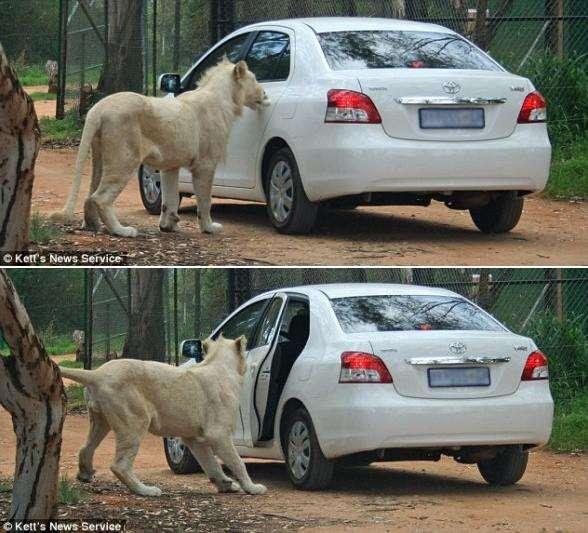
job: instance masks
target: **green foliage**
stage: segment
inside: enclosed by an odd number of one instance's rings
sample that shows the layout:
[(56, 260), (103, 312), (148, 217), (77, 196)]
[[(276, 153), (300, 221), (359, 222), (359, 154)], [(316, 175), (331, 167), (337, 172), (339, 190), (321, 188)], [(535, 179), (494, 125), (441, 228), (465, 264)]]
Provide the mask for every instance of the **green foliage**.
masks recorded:
[(84, 395), (84, 387), (79, 384), (75, 384), (68, 386), (65, 390), (67, 398), (67, 405), (68, 411), (85, 410), (87, 405)]
[(550, 177), (544, 194), (552, 197), (564, 199), (577, 198), (584, 199), (588, 199), (588, 135), (586, 135), (570, 145), (558, 147), (554, 150)]
[(54, 321), (50, 321), (40, 333), (39, 335), (49, 355), (58, 355), (69, 354), (75, 352), (75, 346), (70, 335), (59, 333), (56, 330)]
[(59, 487), (58, 500), (61, 505), (76, 505), (87, 498), (87, 493), (79, 488), (77, 484), (71, 482), (66, 475), (60, 478)]
[(34, 243), (39, 244), (45, 244), (61, 235), (61, 231), (56, 227), (50, 224), (44, 216), (37, 212), (32, 214), (30, 221), (29, 234), (29, 240)]
[(588, 132), (588, 72), (586, 68), (586, 57), (580, 56), (563, 59), (547, 53), (531, 58), (519, 74), (531, 79), (537, 88), (547, 100), (548, 106), (548, 126), (551, 140), (554, 146), (558, 146), (568, 144)]
[(535, 317), (530, 323), (525, 333), (534, 339), (538, 347), (548, 357), (551, 389), (556, 402), (570, 400), (580, 393), (584, 393), (588, 388), (588, 339), (584, 317), (572, 315), (562, 321), (551, 313), (544, 313)]
[(588, 392), (584, 391), (568, 402), (556, 404), (554, 423), (550, 443), (551, 448), (557, 451), (563, 452), (576, 451), (584, 451), (588, 449)]
[(21, 63), (21, 60), (17, 60), (13, 65), (21, 85), (26, 86), (41, 86), (47, 84), (47, 75), (45, 72), (43, 65), (26, 65)]
[(42, 143), (48, 143), (57, 142), (61, 143), (66, 142), (76, 142), (80, 140), (83, 127), (83, 122), (79, 117), (76, 110), (70, 110), (66, 113), (64, 118), (59, 120), (53, 117), (43, 117), (39, 120), (42, 137)]
[(70, 360), (64, 360), (59, 362), (59, 366), (61, 367), (68, 368), (79, 368), (79, 369), (83, 368), (83, 363), (82, 361)]
[(29, 95), (33, 101), (41, 101), (56, 100), (57, 95), (55, 93), (39, 92), (32, 92), (34, 93), (29, 93)]
[(5, 479), (0, 479), (0, 493), (7, 492), (11, 492), (12, 490), (12, 481)]

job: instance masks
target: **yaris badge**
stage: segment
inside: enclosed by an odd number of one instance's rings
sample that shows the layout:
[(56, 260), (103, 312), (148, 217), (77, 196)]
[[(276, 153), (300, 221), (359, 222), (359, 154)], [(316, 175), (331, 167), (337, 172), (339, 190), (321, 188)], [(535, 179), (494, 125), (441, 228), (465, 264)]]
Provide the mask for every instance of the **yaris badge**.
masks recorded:
[(443, 87), (444, 92), (450, 95), (454, 95), (460, 92), (461, 90), (461, 86), (457, 83), (453, 81), (447, 81), (442, 84), (442, 89)]

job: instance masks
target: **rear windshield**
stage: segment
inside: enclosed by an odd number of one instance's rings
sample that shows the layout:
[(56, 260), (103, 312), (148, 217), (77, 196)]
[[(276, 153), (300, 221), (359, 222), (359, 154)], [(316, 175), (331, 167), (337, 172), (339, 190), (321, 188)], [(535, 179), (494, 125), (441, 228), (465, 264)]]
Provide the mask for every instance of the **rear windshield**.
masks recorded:
[(337, 298), (331, 300), (332, 306), (343, 330), (348, 333), (390, 331), (467, 330), (503, 331), (503, 329), (498, 322), (463, 298), (457, 297), (421, 295), (386, 295)]
[(317, 35), (330, 67), (335, 70), (398, 68), (459, 69), (488, 70), (499, 70), (496, 64), (466, 40), (455, 34), (415, 31), (344, 31), (321, 33)]

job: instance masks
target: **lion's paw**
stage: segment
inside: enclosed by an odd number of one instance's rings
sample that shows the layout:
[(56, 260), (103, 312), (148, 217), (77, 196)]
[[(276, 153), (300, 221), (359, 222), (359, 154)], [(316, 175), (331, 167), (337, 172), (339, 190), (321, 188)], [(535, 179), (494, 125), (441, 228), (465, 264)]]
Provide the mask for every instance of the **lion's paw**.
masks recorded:
[(126, 227), (122, 226), (120, 229), (114, 232), (113, 233), (118, 236), (125, 237), (129, 237), (134, 238), (138, 236), (139, 234), (138, 230), (135, 228), (130, 226)]
[(201, 227), (201, 232), (209, 234), (216, 234), (221, 232), (223, 228), (222, 224), (213, 222), (211, 224), (204, 226)]
[(266, 494), (267, 490), (266, 486), (262, 484), (253, 484), (249, 487), (248, 487), (246, 491), (248, 494), (257, 495)]
[(150, 497), (157, 497), (163, 495), (162, 490), (155, 486), (150, 486), (144, 485), (136, 488), (138, 489), (135, 491), (138, 495)]

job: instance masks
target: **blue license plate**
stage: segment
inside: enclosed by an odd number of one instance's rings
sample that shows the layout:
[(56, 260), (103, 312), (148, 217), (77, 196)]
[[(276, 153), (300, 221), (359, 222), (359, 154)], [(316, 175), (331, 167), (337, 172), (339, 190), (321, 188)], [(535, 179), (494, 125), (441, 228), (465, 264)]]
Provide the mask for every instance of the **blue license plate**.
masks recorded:
[(428, 368), (428, 376), (429, 386), (433, 388), (440, 387), (465, 387), (490, 386), (490, 373), (488, 367), (460, 367), (458, 368)]
[(485, 120), (484, 109), (474, 108), (446, 109), (448, 108), (428, 108), (426, 109), (419, 109), (419, 119), (421, 129), (483, 129), (485, 126)]

